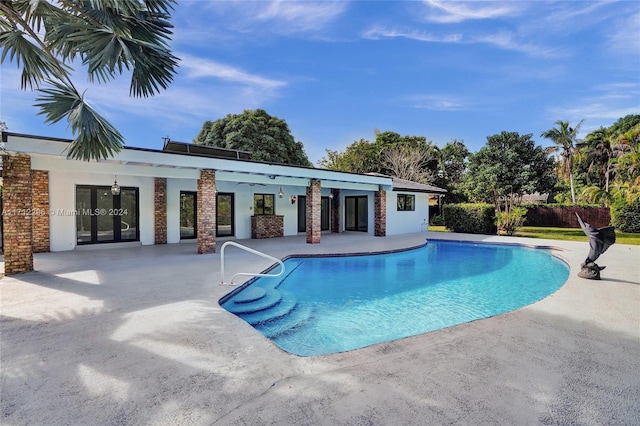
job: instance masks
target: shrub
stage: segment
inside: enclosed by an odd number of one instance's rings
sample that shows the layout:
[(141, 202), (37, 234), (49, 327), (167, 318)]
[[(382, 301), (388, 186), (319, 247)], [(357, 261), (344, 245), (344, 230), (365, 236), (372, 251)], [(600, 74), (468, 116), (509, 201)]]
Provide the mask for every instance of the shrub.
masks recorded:
[(523, 207), (513, 207), (510, 212), (502, 212), (498, 213), (497, 218), (497, 225), (499, 230), (505, 233), (510, 236), (513, 236), (516, 230), (522, 226), (526, 220), (527, 209)]
[(444, 218), (440, 215), (436, 215), (431, 218), (431, 222), (430, 225), (437, 226), (441, 226), (445, 225), (445, 223)]
[(461, 233), (484, 234), (496, 234), (497, 228), (495, 222), (495, 206), (490, 204), (445, 204), (443, 209), (445, 226), (448, 230)]
[(611, 224), (623, 232), (636, 233), (640, 233), (640, 201), (636, 201), (635, 203), (626, 205), (616, 210), (616, 213)]

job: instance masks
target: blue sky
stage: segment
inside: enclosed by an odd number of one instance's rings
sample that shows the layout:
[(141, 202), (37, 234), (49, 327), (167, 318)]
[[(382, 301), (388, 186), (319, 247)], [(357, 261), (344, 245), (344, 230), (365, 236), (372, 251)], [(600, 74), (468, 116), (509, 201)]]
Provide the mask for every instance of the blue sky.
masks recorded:
[[(327, 149), (343, 151), (352, 142), (362, 138), (374, 141), (374, 129), (424, 137), (441, 147), (453, 139), (461, 139), (473, 153), (485, 145), (487, 137), (505, 130), (532, 134), (539, 145), (549, 145), (539, 134), (561, 119), (574, 124), (584, 119), (581, 136), (601, 126), (608, 126), (624, 115), (640, 113), (640, 2), (582, 1), (549, 2), (429, 1), (343, 1), (335, 2), (237, 1), (180, 1), (173, 14), (174, 34), (171, 47), (182, 62), (170, 89), (148, 99), (129, 98), (127, 76), (102, 85), (88, 84), (81, 68), (77, 68), (76, 82), (87, 89), (85, 97), (91, 105), (112, 122), (124, 135), (127, 145), (161, 149), (164, 137), (191, 143), (205, 120), (214, 120), (249, 109), (261, 108), (287, 122), (295, 139), (304, 143), (306, 154), (315, 165)], [(1, 71), (0, 117), (13, 132), (68, 138), (73, 137), (66, 124), (45, 125), (33, 105), (35, 93), (19, 91), (19, 71), (14, 64), (4, 63)]]

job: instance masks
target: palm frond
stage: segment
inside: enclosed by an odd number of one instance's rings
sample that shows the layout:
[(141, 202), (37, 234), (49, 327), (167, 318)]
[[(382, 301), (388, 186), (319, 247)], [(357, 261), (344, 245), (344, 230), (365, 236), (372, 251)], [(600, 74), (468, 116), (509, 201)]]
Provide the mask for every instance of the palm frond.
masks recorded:
[(70, 145), (68, 155), (72, 158), (87, 161), (110, 157), (121, 150), (124, 144), (124, 140), (121, 134), (106, 120), (90, 107), (79, 93), (72, 87), (56, 82), (50, 82), (50, 87), (40, 90), (43, 94), (36, 99), (41, 114), (46, 116), (46, 122), (53, 123), (57, 122), (66, 116), (69, 124), (76, 138)]
[(32, 90), (38, 87), (45, 79), (53, 77), (60, 78), (62, 73), (58, 65), (47, 53), (27, 39), (26, 33), (16, 27), (15, 29), (0, 33), (0, 46), (2, 49), (2, 54), (0, 58), (0, 62), (4, 63), (6, 59), (23, 67), (21, 79), (21, 87), (23, 91), (28, 88)]

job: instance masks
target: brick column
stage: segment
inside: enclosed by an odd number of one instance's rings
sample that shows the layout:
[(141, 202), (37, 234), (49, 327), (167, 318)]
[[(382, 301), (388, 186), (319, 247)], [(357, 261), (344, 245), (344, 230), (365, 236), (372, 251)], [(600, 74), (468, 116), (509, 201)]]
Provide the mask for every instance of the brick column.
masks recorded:
[(167, 182), (166, 178), (154, 177), (154, 224), (155, 244), (167, 244)]
[(330, 199), (331, 207), (331, 233), (340, 233), (341, 226), (340, 221), (340, 189), (331, 189), (331, 194), (334, 196)]
[(207, 169), (202, 169), (200, 173), (200, 178), (197, 185), (197, 226), (198, 254), (216, 253), (216, 197), (215, 170)]
[(9, 275), (33, 270), (33, 252), (32, 185), (31, 164), (29, 155), (20, 154), (13, 156), (3, 156), (3, 219), (5, 274)]
[(378, 236), (382, 237), (386, 236), (386, 191), (379, 187), (379, 190), (375, 193), (374, 198), (374, 236)]
[(32, 196), (33, 216), (32, 220), (33, 230), (33, 253), (50, 252), (50, 225), (49, 202), (49, 184), (48, 171), (42, 170), (32, 170)]
[(312, 244), (319, 244), (321, 239), (321, 185), (320, 181), (316, 179), (312, 179), (309, 186), (306, 189), (306, 203), (305, 207), (306, 211), (306, 242)]

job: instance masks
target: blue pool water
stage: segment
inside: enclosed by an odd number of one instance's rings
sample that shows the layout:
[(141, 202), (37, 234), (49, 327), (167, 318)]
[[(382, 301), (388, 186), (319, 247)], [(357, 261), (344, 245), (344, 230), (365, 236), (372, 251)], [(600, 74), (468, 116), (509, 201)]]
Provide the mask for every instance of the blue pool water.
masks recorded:
[(285, 262), (285, 275), (277, 278), (260, 278), (221, 300), (222, 306), (251, 324), (285, 351), (302, 356), (309, 356), (341, 352), (431, 331), (511, 311), (539, 300), (556, 291), (568, 279), (569, 269), (564, 262), (552, 256), (550, 250), (501, 245), (438, 241), (432, 241), (420, 248), (388, 254), (340, 257), (289, 258)]

